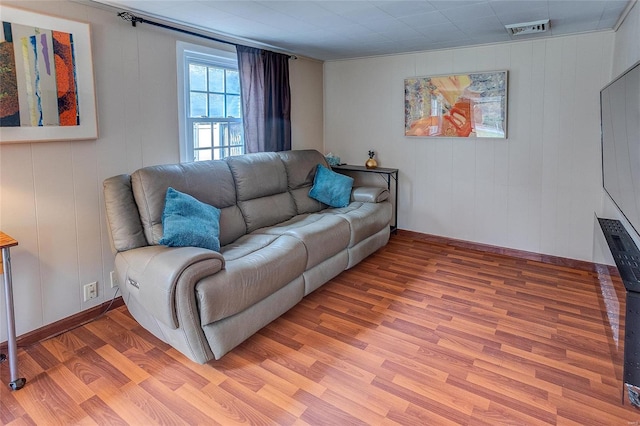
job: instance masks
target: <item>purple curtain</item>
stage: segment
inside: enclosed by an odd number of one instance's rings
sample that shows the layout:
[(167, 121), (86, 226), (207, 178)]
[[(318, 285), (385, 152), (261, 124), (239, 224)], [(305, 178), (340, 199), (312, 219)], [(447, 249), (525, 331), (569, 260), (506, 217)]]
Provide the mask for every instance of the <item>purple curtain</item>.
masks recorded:
[(244, 46), (236, 46), (238, 59), (238, 66), (241, 85), (242, 107), (244, 130), (245, 151), (248, 153), (257, 152), (282, 151), (291, 149), (290, 92), (289, 79), (288, 56), (277, 53)]

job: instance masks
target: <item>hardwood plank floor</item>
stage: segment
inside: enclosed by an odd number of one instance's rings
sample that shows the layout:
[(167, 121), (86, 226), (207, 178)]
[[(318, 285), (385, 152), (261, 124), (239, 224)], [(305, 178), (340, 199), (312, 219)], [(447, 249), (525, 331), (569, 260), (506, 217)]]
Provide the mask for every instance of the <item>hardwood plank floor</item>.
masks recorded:
[(24, 389), (12, 393), (5, 384), (9, 380), (8, 364), (0, 364), (0, 423), (7, 425), (53, 424), (146, 425), (165, 424), (362, 425), (494, 425), (498, 424), (625, 425), (640, 423), (640, 410), (622, 400), (622, 365), (624, 330), (624, 290), (618, 276), (609, 276), (605, 267), (597, 272), (485, 252), (400, 230), (386, 246), (354, 268), (341, 274), (221, 359), (204, 365), (195, 364), (142, 329), (122, 306), (93, 322), (53, 338), (18, 350), (20, 373), (28, 379)]

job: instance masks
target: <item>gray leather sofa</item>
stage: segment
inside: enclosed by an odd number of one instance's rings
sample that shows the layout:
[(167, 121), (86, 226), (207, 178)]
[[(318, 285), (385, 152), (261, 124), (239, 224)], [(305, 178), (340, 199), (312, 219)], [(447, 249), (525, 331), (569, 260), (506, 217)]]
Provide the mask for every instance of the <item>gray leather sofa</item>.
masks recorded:
[[(392, 211), (386, 188), (353, 188), (350, 205), (343, 208), (330, 208), (308, 196), (317, 164), (328, 166), (323, 155), (313, 150), (250, 154), (211, 161), (146, 167), (131, 174), (111, 177), (103, 182), (108, 224), (115, 254), (115, 268), (123, 298), (131, 314), (143, 327), (199, 364), (219, 358), (292, 307), (306, 295), (386, 244), (389, 238)], [(158, 244), (163, 235), (162, 219), (165, 197), (168, 186), (220, 209), (220, 252), (194, 247), (168, 247)]]

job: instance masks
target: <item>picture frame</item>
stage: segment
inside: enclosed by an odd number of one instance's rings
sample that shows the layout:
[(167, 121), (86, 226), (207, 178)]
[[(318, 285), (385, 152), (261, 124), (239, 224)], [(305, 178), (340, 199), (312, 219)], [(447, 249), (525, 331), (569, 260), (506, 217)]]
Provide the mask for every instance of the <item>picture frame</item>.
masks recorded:
[(0, 144), (57, 141), (92, 140), (98, 137), (94, 78), (89, 24), (33, 12), (13, 7), (0, 6), (0, 94)]
[(508, 70), (451, 74), (408, 78), (404, 79), (405, 101), (405, 136), (410, 137), (488, 138), (507, 139), (507, 116)]

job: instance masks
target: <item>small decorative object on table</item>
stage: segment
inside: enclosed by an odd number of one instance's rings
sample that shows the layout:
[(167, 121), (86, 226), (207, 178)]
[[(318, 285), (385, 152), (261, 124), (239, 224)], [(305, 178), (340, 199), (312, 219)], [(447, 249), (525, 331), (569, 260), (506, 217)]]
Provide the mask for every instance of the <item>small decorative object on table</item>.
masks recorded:
[(375, 153), (373, 150), (369, 150), (368, 152), (369, 158), (366, 162), (365, 164), (366, 168), (372, 169), (377, 167), (377, 161), (374, 159)]
[(336, 156), (332, 153), (331, 152), (324, 156), (328, 164), (332, 167), (341, 164), (341, 162), (340, 157)]

